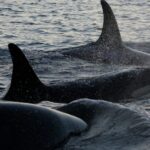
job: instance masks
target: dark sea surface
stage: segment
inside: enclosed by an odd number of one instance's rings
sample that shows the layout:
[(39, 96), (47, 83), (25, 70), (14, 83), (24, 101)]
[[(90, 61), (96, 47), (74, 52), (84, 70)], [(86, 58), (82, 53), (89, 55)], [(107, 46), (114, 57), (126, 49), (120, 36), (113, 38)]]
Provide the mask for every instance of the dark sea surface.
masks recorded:
[[(101, 32), (103, 21), (103, 15), (101, 6), (99, 0), (52, 0), (32, 0), (28, 1), (24, 0), (6, 0), (4, 1), (0, 0), (0, 93), (1, 96), (10, 82), (12, 70), (12, 64), (9, 52), (7, 47), (8, 43), (15, 43), (20, 46), (32, 65), (38, 76), (44, 83), (48, 85), (65, 81), (69, 81), (89, 77), (98, 76), (102, 74), (123, 69), (132, 68), (133, 66), (108, 65), (99, 63), (97, 64), (92, 63), (79, 59), (66, 57), (56, 51), (57, 49), (80, 46), (97, 40)], [(109, 109), (111, 104), (104, 104), (106, 108), (101, 116), (95, 118), (98, 120), (90, 131), (79, 138), (72, 139), (66, 146), (65, 150), (79, 149), (100, 150), (108, 149), (119, 150), (123, 146), (126, 150), (130, 149), (149, 150), (150, 136), (150, 98), (144, 99), (143, 97), (143, 101), (124, 104), (124, 106), (116, 104), (112, 104), (111, 109)], [(136, 49), (150, 53), (150, 0), (109, 0), (107, 1), (111, 6), (118, 22), (123, 41), (129, 46)], [(120, 117), (116, 118), (117, 122), (121, 121), (124, 117), (124, 124), (113, 124), (113, 118), (117, 116), (116, 111), (121, 113)], [(52, 105), (47, 102), (43, 102), (42, 105), (47, 106)], [(135, 135), (129, 135), (130, 131), (134, 131)], [(136, 136), (139, 132), (143, 135), (141, 137)], [(99, 141), (104, 143), (99, 148)], [(128, 128), (131, 124), (132, 121), (133, 125), (130, 130)], [(133, 143), (127, 139), (132, 138)], [(144, 143), (140, 145), (140, 140)], [(101, 124), (104, 120), (105, 124)], [(110, 126), (106, 126), (106, 124), (110, 124)], [(118, 129), (122, 129), (121, 133)], [(137, 141), (133, 140), (137, 137)], [(111, 128), (110, 132), (107, 131)], [(110, 112), (107, 111), (108, 108)]]

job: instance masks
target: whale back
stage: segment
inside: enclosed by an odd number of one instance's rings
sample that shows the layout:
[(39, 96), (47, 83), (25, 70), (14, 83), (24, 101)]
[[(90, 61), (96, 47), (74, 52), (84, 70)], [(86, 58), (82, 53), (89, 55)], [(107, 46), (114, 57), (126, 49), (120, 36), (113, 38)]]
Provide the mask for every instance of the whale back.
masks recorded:
[(87, 126), (85, 122), (78, 118), (58, 111), (35, 105), (21, 103), (7, 102), (1, 102), (0, 105), (0, 144), (3, 150), (13, 149), (18, 150), (52, 150), (57, 147), (64, 143), (71, 136), (76, 135), (85, 130)]

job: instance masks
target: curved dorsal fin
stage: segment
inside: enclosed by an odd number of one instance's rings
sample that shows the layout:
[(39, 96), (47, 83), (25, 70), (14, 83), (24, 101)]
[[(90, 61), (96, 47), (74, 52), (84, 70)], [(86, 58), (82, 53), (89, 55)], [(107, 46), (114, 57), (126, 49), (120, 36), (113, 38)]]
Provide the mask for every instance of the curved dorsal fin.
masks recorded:
[(40, 81), (32, 68), (29, 63), (27, 59), (21, 50), (17, 45), (11, 43), (7, 46), (9, 47), (9, 51), (10, 51), (13, 63), (13, 67), (12, 80), (13, 84), (14, 82), (16, 83), (17, 81), (21, 82), (25, 82), (27, 84), (28, 80), (29, 81), (30, 85), (32, 80), (32, 84), (36, 84), (40, 82)]
[(11, 43), (7, 46), (9, 47), (9, 51), (10, 51), (13, 63), (13, 67), (12, 80), (16, 80), (16, 79), (18, 80), (23, 79), (27, 81), (28, 80), (29, 80), (35, 83), (38, 82), (40, 82), (37, 76), (32, 68), (29, 63), (27, 59), (21, 50), (17, 45)]
[(97, 43), (103, 43), (105, 45), (116, 47), (116, 46), (120, 46), (122, 43), (122, 41), (120, 33), (116, 19), (114, 14), (111, 8), (108, 3), (104, 0), (101, 0), (101, 4), (103, 9), (104, 19), (103, 27), (102, 32), (99, 39), (98, 38)]
[(13, 64), (13, 69), (11, 83), (9, 88), (6, 94), (3, 98), (3, 99), (8, 100), (15, 100), (13, 101), (20, 99), (24, 100), (27, 99), (32, 99), (32, 94), (36, 94), (34, 93), (35, 91), (37, 92), (43, 85), (39, 79), (38, 78), (25, 56), (21, 50), (17, 45), (11, 43), (11, 44), (8, 45), (10, 53), (12, 58)]

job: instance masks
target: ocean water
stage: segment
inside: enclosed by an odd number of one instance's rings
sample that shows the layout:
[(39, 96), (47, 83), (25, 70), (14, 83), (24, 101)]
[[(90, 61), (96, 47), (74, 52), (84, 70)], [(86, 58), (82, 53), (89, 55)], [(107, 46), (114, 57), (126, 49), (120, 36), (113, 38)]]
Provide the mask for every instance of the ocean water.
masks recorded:
[[(6, 0), (4, 1), (0, 0), (1, 5), (0, 6), (0, 94), (2, 94), (10, 83), (12, 70), (12, 64), (9, 52), (7, 47), (8, 43), (15, 43), (19, 45), (29, 60), (31, 64), (41, 80), (47, 85), (64, 81), (68, 81), (83, 78), (97, 76), (104, 73), (132, 67), (132, 66), (109, 65), (103, 64), (95, 64), (78, 59), (65, 57), (54, 50), (63, 48), (72, 47), (86, 44), (91, 42), (97, 40), (101, 32), (103, 21), (103, 15), (101, 6), (99, 0), (56, 0), (32, 0), (28, 1), (24, 0)], [(149, 99), (145, 99), (141, 102), (135, 102), (124, 105), (122, 111), (122, 106), (118, 105), (112, 104), (111, 110), (113, 115), (105, 114), (106, 109), (103, 113), (102, 118), (96, 118), (98, 120), (90, 131), (78, 139), (74, 139), (66, 146), (66, 150), (71, 149), (89, 149), (96, 148), (100, 140), (103, 144), (100, 149), (110, 149), (111, 145), (113, 145), (112, 150), (120, 149), (122, 144), (126, 150), (128, 147), (123, 144), (130, 145), (130, 149), (134, 149), (134, 145), (128, 139), (128, 135), (131, 139), (135, 138), (138, 133), (137, 130), (134, 135), (129, 135), (129, 132), (139, 129), (143, 139), (137, 137), (139, 141), (134, 141), (135, 147), (141, 150), (148, 149), (150, 141), (149, 135), (150, 121), (149, 122), (150, 103)], [(128, 45), (139, 50), (150, 53), (150, 0), (106, 0), (111, 6), (118, 22), (123, 41)], [(116, 112), (122, 112), (122, 117), (127, 118), (131, 112), (132, 115), (125, 123), (123, 132), (126, 132), (124, 139), (119, 140), (123, 133), (120, 133), (115, 129), (120, 127), (120, 124), (112, 125), (112, 132), (106, 133), (102, 130), (108, 130), (110, 126), (104, 128), (105, 124), (104, 124), (98, 128), (100, 121), (104, 121), (110, 124), (113, 119), (117, 114)], [(131, 121), (134, 122), (135, 128), (128, 130)], [(76, 140), (80, 143), (79, 146), (73, 144), (73, 140)], [(110, 141), (119, 142), (118, 147)], [(145, 145), (143, 146), (138, 143), (141, 139)], [(43, 105), (48, 107), (50, 104), (46, 101)], [(94, 141), (95, 145), (87, 147)], [(138, 125), (137, 118), (140, 118), (140, 121)], [(100, 131), (96, 135), (96, 129)], [(143, 115), (145, 120), (141, 120)], [(144, 136), (149, 138), (144, 140)], [(115, 119), (119, 122), (120, 118)], [(103, 105), (111, 105), (107, 103)], [(135, 108), (137, 111), (133, 112)], [(145, 132), (143, 128), (147, 129)], [(116, 134), (114, 138), (112, 136)]]
[[(30, 0), (30, 2), (23, 0), (7, 0), (1, 1), (0, 10), (0, 24), (1, 22), (0, 31), (0, 36), (1, 40), (0, 43), (0, 47), (6, 48), (9, 42), (14, 42), (24, 46), (30, 50), (34, 49), (51, 50), (59, 48), (66, 47), (74, 46), (86, 43), (93, 40), (97, 39), (101, 31), (103, 20), (102, 10), (99, 0), (85, 0), (81, 1), (77, 0), (69, 0), (71, 1), (63, 0), (50, 0), (52, 1), (44, 0)], [(149, 11), (150, 4), (150, 0), (131, 0), (133, 1), (125, 0), (127, 1), (119, 0), (108, 0), (116, 16), (121, 32), (124, 41), (143, 42), (148, 41), (149, 43), (150, 38), (149, 36), (150, 32), (149, 28), (150, 24), (149, 19), (150, 21), (150, 9)]]

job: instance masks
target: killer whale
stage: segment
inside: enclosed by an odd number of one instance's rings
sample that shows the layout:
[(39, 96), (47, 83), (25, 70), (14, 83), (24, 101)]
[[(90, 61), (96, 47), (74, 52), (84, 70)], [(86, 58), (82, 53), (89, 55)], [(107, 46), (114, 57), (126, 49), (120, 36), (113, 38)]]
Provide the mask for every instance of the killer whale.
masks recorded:
[(3, 150), (13, 149), (18, 150), (52, 150), (58, 147), (71, 137), (71, 136), (76, 135), (83, 131), (87, 128), (87, 124), (85, 122), (78, 118), (62, 112), (55, 110), (31, 104), (20, 103), (12, 102), (0, 102), (0, 145)]
[(131, 65), (149, 65), (150, 63), (150, 54), (145, 52), (140, 51), (130, 48), (123, 43), (120, 33), (118, 25), (114, 14), (111, 8), (108, 3), (104, 0), (101, 0), (101, 4), (103, 9), (104, 18), (103, 29), (102, 27), (102, 32), (98, 40), (89, 44), (77, 47), (63, 49), (57, 50), (61, 53), (67, 56), (75, 57), (93, 62), (99, 63), (98, 62), (114, 64)]
[(80, 98), (103, 99), (109, 101), (116, 102), (120, 102), (126, 99), (130, 99), (139, 98), (149, 93), (150, 89), (150, 68), (144, 67), (140, 68), (133, 68), (124, 70), (117, 72), (115, 72), (104, 74), (98, 77), (87, 78), (69, 82), (63, 82), (58, 84), (46, 86), (41, 82), (30, 65), (24, 54), (18, 46), (14, 44), (9, 44), (9, 48), (11, 55), (13, 63), (13, 68), (12, 77), (11, 81), (10, 86), (4, 95), (1, 99), (14, 101), (34, 103), (38, 103), (42, 101), (46, 100), (54, 102), (62, 102), (67, 103)]
[(115, 150), (119, 150), (123, 147), (124, 150), (128, 150), (135, 149), (140, 150), (149, 149), (150, 145), (150, 121), (149, 114), (146, 113), (148, 112), (141, 111), (142, 109), (140, 105), (140, 111), (138, 107), (131, 108), (131, 107), (118, 104), (101, 100), (100, 101), (88, 99), (79, 99), (63, 106), (58, 108), (58, 110), (65, 112), (83, 119), (89, 126), (88, 130), (76, 138), (76, 137), (71, 138), (64, 146), (64, 149), (76, 149), (80, 150), (84, 149), (89, 150), (97, 150), (102, 149), (111, 150), (109, 149)]

